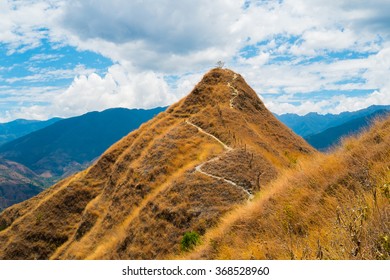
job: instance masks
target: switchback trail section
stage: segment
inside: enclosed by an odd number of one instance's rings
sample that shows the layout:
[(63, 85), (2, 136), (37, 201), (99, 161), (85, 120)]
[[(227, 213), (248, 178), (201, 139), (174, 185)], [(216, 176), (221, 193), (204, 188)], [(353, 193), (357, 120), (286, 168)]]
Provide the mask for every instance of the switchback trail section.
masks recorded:
[[(195, 169), (198, 172), (204, 175), (218, 180), (222, 180), (229, 184), (234, 186), (234, 187), (238, 188), (243, 191), (248, 195), (249, 200), (253, 198), (253, 196), (248, 190), (234, 182), (225, 178), (214, 175), (206, 172), (202, 170), (203, 165), (210, 162), (214, 162), (220, 159), (219, 157), (215, 157), (211, 159), (196, 166)], [(210, 137), (215, 140), (222, 145), (227, 152), (229, 152), (233, 150), (234, 149), (230, 147), (222, 141), (213, 135), (203, 130), (203, 129), (187, 120), (186, 119), (186, 123), (198, 129), (199, 132), (204, 134)]]

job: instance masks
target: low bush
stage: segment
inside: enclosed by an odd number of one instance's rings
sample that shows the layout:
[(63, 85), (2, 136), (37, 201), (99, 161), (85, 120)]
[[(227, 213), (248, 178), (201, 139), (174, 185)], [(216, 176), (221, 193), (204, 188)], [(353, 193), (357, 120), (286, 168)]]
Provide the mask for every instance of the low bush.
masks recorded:
[(184, 251), (189, 251), (193, 249), (196, 245), (200, 243), (200, 236), (197, 232), (193, 231), (189, 232), (186, 232), (183, 236), (182, 240), (181, 241), (181, 250)]

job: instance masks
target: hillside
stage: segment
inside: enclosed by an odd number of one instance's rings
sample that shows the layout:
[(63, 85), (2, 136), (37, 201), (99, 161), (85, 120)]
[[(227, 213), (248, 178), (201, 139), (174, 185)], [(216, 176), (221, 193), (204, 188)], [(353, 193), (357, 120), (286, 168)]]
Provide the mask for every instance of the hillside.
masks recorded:
[(23, 136), (35, 131), (41, 129), (54, 123), (60, 120), (60, 118), (53, 118), (46, 121), (28, 120), (20, 119), (5, 123), (0, 123), (0, 146), (6, 143)]
[(227, 69), (213, 69), (205, 75), (189, 95), (109, 148), (90, 168), (63, 180), (34, 198), (9, 208), (0, 215), (0, 223), (3, 229), (0, 233), (0, 259), (161, 259), (180, 253), (180, 242), (186, 233), (194, 231), (203, 236), (212, 228), (219, 224), (223, 215), (249, 202), (256, 193), (277, 177), (282, 170), (294, 168), (303, 158), (315, 152), (302, 138), (295, 135), (269, 112), (253, 90), (249, 87), (241, 76)]
[(300, 162), (297, 169), (286, 171), (260, 191), (250, 203), (225, 216), (222, 222), (203, 237), (201, 246), (197, 247), (195, 251), (180, 257), (187, 259), (303, 259), (390, 259), (390, 128), (390, 117), (383, 121), (379, 121), (367, 132), (357, 137), (346, 139), (337, 150), (330, 154), (317, 154)]
[(0, 158), (0, 212), (4, 209), (14, 204), (25, 200), (37, 194), (43, 190), (43, 183), (40, 177), (26, 167), (20, 164), (13, 162)]
[(0, 147), (0, 156), (26, 166), (42, 177), (46, 178), (49, 183), (55, 182), (62, 178), (81, 170), (89, 165), (95, 159), (99, 156), (111, 145), (133, 130), (137, 128), (144, 122), (152, 118), (157, 114), (166, 108), (158, 108), (149, 110), (116, 108), (117, 109), (109, 109), (102, 112), (93, 112), (80, 116), (58, 121), (51, 125), (39, 130), (7, 143)]
[(286, 125), (292, 129), (295, 133), (303, 137), (306, 137), (310, 135), (318, 134), (330, 128), (339, 126), (351, 121), (355, 119), (361, 119), (374, 113), (378, 111), (390, 111), (390, 106), (377, 105), (373, 105), (369, 107), (361, 110), (350, 112), (345, 112), (338, 114), (327, 114), (323, 115), (316, 113), (310, 113), (306, 115), (302, 116), (294, 114), (290, 114), (276, 115), (276, 117)]
[(307, 142), (315, 148), (321, 151), (326, 151), (335, 146), (340, 144), (342, 138), (356, 134), (365, 129), (369, 127), (375, 119), (386, 116), (390, 112), (387, 110), (378, 110), (368, 115), (351, 120), (335, 127), (329, 128), (317, 134), (313, 134), (305, 137), (304, 138)]

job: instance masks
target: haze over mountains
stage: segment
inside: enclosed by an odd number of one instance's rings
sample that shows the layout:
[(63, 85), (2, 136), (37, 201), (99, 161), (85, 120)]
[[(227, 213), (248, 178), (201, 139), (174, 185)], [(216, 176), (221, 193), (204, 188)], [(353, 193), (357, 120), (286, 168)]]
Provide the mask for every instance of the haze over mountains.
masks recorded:
[(74, 172), (80, 170), (80, 166), (87, 165), (111, 145), (146, 121), (166, 108), (158, 108), (150, 110), (116, 108), (118, 109), (109, 109), (102, 112), (92, 112), (84, 115), (63, 120), (47, 127), (7, 143), (0, 147), (0, 156), (21, 163), (42, 176), (50, 178), (58, 178)]
[(6, 143), (23, 136), (35, 131), (41, 129), (54, 123), (62, 119), (59, 118), (53, 118), (46, 121), (29, 120), (19, 119), (6, 123), (0, 123), (0, 146)]
[(390, 106), (373, 105), (365, 109), (352, 112), (344, 112), (340, 114), (329, 114), (323, 115), (316, 113), (312, 113), (302, 116), (294, 114), (290, 114), (276, 115), (276, 117), (288, 126), (296, 133), (301, 136), (310, 144), (315, 148), (322, 151), (325, 151), (332, 147), (337, 146), (342, 138), (348, 136), (356, 134), (363, 130), (364, 128), (368, 128), (375, 119), (386, 116), (390, 110)]
[[(7, 189), (2, 198), (8, 203), (3, 203), (2, 208), (24, 200), (38, 193), (44, 186), (48, 186), (62, 178), (81, 170), (89, 165), (111, 145), (146, 121), (152, 118), (166, 108), (157, 108), (148, 110), (116, 108), (98, 112), (93, 112), (77, 117), (61, 120), (57, 120), (49, 126), (47, 121), (39, 125), (47, 126), (0, 146), (0, 159), (3, 158), (3, 167), (1, 174), (0, 188)], [(19, 168), (9, 168), (10, 162), (14, 166)], [(12, 194), (19, 198), (10, 197), (6, 194)], [(18, 131), (22, 131), (23, 127), (19, 127)], [(12, 184), (8, 179), (12, 177)]]
[(303, 137), (320, 133), (331, 127), (336, 127), (352, 120), (363, 117), (368, 116), (378, 111), (390, 111), (390, 106), (378, 105), (374, 105), (364, 109), (360, 110), (351, 112), (345, 112), (338, 114), (326, 114), (324, 115), (316, 113), (310, 113), (303, 116), (291, 113), (280, 115), (275, 114), (277, 118), (293, 130), (297, 134)]
[(307, 142), (315, 148), (321, 151), (326, 151), (334, 147), (338, 146), (341, 142), (342, 138), (350, 136), (357, 134), (365, 129), (367, 129), (372, 125), (375, 120), (379, 119), (384, 118), (388, 115), (390, 111), (386, 109), (378, 109), (378, 110), (368, 114), (361, 117), (354, 118), (341, 124), (340, 125), (328, 128), (321, 132), (316, 134), (312, 134), (305, 137), (304, 138)]

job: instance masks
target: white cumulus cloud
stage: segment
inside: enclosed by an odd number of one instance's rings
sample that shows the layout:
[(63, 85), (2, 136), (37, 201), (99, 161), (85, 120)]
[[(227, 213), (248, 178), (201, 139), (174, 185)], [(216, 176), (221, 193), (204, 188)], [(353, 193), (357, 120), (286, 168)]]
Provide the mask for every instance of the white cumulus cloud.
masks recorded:
[[(134, 108), (151, 108), (169, 105), (178, 100), (180, 93), (170, 90), (163, 76), (151, 71), (143, 72), (132, 72), (131, 69), (127, 69), (120, 65), (116, 64), (109, 68), (108, 73), (103, 76), (93, 73), (76, 76), (71, 85), (66, 90), (51, 97), (49, 104), (29, 106), (22, 106), (13, 112), (7, 112), (16, 116), (35, 119), (44, 119), (48, 116), (53, 116), (68, 117), (83, 114), (90, 111), (102, 110), (115, 107)], [(181, 80), (179, 84), (181, 89), (187, 90), (193, 86), (194, 81), (189, 77)]]
[[(51, 0), (37, 0), (15, 1), (0, 1), (0, 43), (7, 46), (9, 55), (24, 52), (39, 46), (44, 38), (51, 44), (72, 46), (78, 50), (90, 50), (112, 59), (113, 64), (103, 76), (87, 66), (79, 72), (62, 72), (61, 68), (35, 71), (33, 75), (16, 78), (9, 77), (7, 82), (47, 80), (56, 75), (74, 75), (73, 82), (61, 91), (56, 88), (50, 93), (43, 87), (42, 98), (36, 93), (37, 104), (33, 104), (33, 96), (28, 97), (29, 103), (7, 111), (7, 118), (22, 117), (46, 118), (54, 115), (67, 116), (113, 107), (139, 107), (148, 108), (170, 104), (189, 92), (205, 70), (214, 66), (216, 61), (223, 60), (227, 66), (241, 73), (259, 94), (265, 96), (265, 103), (276, 113), (291, 112), (303, 113), (314, 110), (322, 113), (356, 109), (373, 104), (390, 103), (388, 77), (390, 73), (390, 2), (386, 0), (341, 0), (337, 1), (319, 0), (252, 1), (218, 0), (181, 1), (167, 0), (155, 1), (149, 0), (137, 1), (117, 0), (113, 1)], [(311, 98), (315, 91), (341, 91), (319, 102)], [(240, 50), (249, 45), (255, 50), (253, 54), (245, 56)], [(349, 95), (352, 90), (367, 90), (366, 94), (357, 96)], [(56, 60), (56, 56), (43, 56), (34, 59)], [(173, 76), (173, 80), (167, 82), (166, 78)]]

